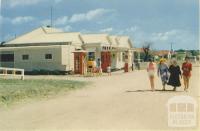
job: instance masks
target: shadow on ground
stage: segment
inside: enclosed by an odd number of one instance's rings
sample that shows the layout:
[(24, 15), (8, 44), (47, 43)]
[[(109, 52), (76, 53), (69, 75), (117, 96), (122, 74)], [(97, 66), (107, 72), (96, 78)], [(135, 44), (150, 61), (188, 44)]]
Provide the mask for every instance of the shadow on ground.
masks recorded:
[(148, 90), (129, 90), (125, 91), (126, 93), (137, 92), (169, 92), (174, 93), (179, 92), (183, 92), (185, 91), (180, 91), (166, 90), (154, 90), (156, 91)]

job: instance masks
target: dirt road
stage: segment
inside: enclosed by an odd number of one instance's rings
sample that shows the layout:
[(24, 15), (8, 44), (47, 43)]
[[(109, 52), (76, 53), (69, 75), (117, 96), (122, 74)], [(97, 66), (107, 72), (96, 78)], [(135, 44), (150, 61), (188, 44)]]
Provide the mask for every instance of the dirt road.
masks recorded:
[[(192, 96), (199, 101), (198, 87), (199, 89), (199, 68), (194, 67), (193, 72), (193, 76), (191, 79), (191, 87), (189, 92), (183, 92), (183, 87), (179, 88), (177, 92), (169, 91), (158, 91), (162, 88), (160, 79), (156, 77), (156, 87), (157, 91), (153, 92), (149, 91), (149, 83), (147, 75), (145, 71), (136, 71), (129, 73), (114, 73), (111, 77), (107, 76), (92, 78), (81, 78), (77, 77), (69, 78), (63, 78), (66, 79), (85, 80), (93, 82), (91, 86), (86, 88), (69, 92), (68, 94), (47, 100), (16, 106), (6, 110), (0, 108), (0, 130), (11, 130), (15, 129), (22, 130), (30, 130), (34, 129), (47, 130), (49, 129), (54, 130), (62, 129), (67, 130), (100, 129), (104, 130), (109, 129), (118, 130), (131, 129), (129, 130), (138, 129), (173, 129), (167, 126), (167, 109), (166, 105), (169, 98), (178, 95), (188, 95)], [(167, 89), (171, 90), (172, 88), (168, 86)]]

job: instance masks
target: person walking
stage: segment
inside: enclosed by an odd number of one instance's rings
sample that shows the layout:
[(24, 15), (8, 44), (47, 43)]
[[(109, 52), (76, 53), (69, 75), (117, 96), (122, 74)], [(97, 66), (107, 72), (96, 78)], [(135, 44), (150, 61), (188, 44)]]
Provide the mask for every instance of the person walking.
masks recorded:
[(161, 77), (162, 85), (163, 85), (163, 89), (161, 90), (165, 90), (165, 85), (167, 84), (168, 80), (168, 67), (166, 63), (165, 64), (166, 60), (163, 58), (161, 58), (159, 63), (157, 73), (159, 78), (159, 75)]
[(151, 58), (150, 60), (149, 58), (149, 63), (147, 65), (147, 70), (150, 82), (151, 90), (154, 91), (155, 91), (154, 79), (155, 75), (156, 65)]
[(170, 85), (174, 87), (173, 90), (174, 91), (176, 91), (176, 88), (181, 86), (180, 79), (180, 75), (182, 79), (182, 76), (180, 68), (177, 64), (177, 63), (176, 59), (173, 59), (172, 61), (172, 65), (170, 65), (169, 69), (170, 75), (168, 83), (168, 85)]
[(132, 71), (136, 70), (135, 69), (135, 63), (133, 59), (132, 64)]
[(111, 65), (109, 64), (107, 68), (108, 77), (109, 76), (111, 76)]
[(185, 62), (182, 64), (182, 68), (183, 74), (182, 72), (184, 84), (184, 91), (187, 91), (189, 87), (189, 81), (191, 76), (192, 66), (192, 65), (189, 61), (189, 57), (186, 56), (185, 58)]

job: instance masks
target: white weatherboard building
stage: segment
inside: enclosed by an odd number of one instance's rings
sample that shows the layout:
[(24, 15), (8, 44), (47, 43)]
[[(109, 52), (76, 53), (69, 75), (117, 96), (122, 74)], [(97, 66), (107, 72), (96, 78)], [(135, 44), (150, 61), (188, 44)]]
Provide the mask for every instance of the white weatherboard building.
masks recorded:
[(102, 59), (102, 52), (107, 51), (105, 52), (110, 52), (111, 62), (112, 69), (120, 69), (124, 67), (125, 59), (125, 53), (129, 55), (129, 60), (127, 61), (131, 64), (133, 57), (133, 44), (130, 39), (126, 36), (110, 36), (107, 34), (82, 34), (78, 32), (64, 32), (60, 30), (54, 28), (48, 27), (40, 27), (30, 32), (25, 34), (5, 43), (5, 44), (0, 47), (0, 67), (12, 67), (25, 69), (25, 71), (40, 70), (44, 69), (45, 70), (74, 71), (74, 55), (72, 52), (79, 50), (84, 50), (88, 52), (88, 58), (93, 58), (93, 60)]

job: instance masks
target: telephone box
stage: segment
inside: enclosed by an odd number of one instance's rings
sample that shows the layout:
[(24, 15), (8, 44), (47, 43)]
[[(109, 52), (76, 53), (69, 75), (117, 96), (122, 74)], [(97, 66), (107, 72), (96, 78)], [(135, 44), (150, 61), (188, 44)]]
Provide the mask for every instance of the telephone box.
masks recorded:
[(84, 74), (87, 67), (86, 62), (86, 52), (84, 51), (76, 51), (78, 52), (73, 52), (74, 54), (74, 72), (75, 74), (79, 74), (83, 75)]
[(107, 51), (108, 52), (101, 52), (101, 67), (103, 72), (107, 72), (107, 67), (110, 66), (111, 66), (111, 53)]

